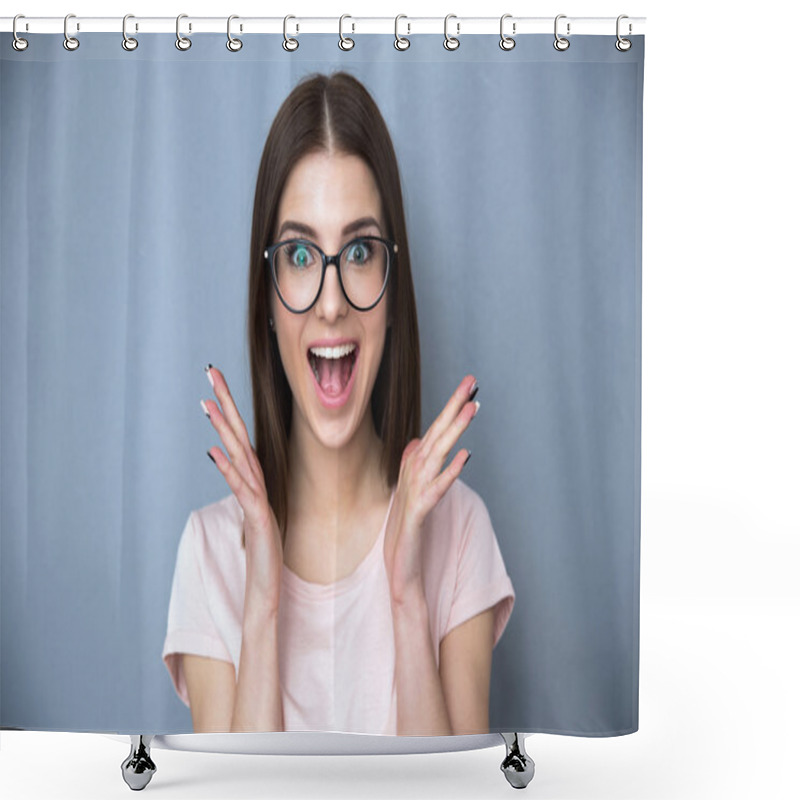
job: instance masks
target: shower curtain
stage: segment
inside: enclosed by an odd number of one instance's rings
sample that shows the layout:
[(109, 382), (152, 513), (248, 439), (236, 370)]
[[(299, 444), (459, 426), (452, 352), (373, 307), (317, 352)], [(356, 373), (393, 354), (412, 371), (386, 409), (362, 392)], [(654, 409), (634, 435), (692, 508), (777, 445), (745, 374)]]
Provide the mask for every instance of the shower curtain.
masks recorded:
[[(203, 368), (210, 362), (223, 373), (247, 429), (252, 432), (253, 406), (247, 330), (248, 270), (256, 177), (266, 136), (281, 104), (301, 80), (314, 73), (347, 72), (367, 88), (388, 126), (400, 173), (420, 343), (421, 433), (430, 427), (466, 374), (478, 378), (480, 411), (449, 455), (467, 447), (472, 455), (441, 504), (439, 539), (450, 542), (453, 576), (427, 593), (433, 640), (482, 611), (493, 609), (489, 729), (605, 737), (633, 732), (638, 726), (641, 354), (642, 107), (644, 36), (633, 36), (630, 51), (619, 51), (613, 35), (574, 36), (564, 52), (546, 35), (519, 36), (513, 50), (500, 49), (497, 35), (464, 36), (457, 50), (443, 49), (441, 36), (419, 35), (401, 52), (390, 35), (355, 35), (353, 49), (342, 51), (337, 34), (305, 34), (295, 52), (285, 52), (280, 34), (249, 35), (238, 53), (225, 48), (225, 34), (198, 34), (183, 52), (169, 33), (142, 35), (136, 51), (122, 49), (118, 33), (86, 33), (78, 50), (67, 52), (62, 35), (33, 35), (27, 51), (16, 52), (7, 33), (0, 35), (1, 248), (0, 315), (0, 727), (35, 730), (189, 734), (192, 715), (164, 658), (171, 602), (197, 561), (179, 567), (190, 538), (199, 549), (200, 509), (233, 507), (231, 489), (205, 452), (221, 442), (197, 403), (214, 397)], [(206, 571), (186, 603), (213, 633), (210, 656), (237, 665), (236, 636), (221, 631), (223, 616), (237, 609), (236, 589), (212, 593)], [(482, 514), (479, 527), (441, 511), (456, 492)], [(325, 668), (340, 693), (345, 665), (333, 652)], [(381, 732), (383, 718), (349, 731)], [(359, 651), (356, 662), (368, 673), (371, 654)], [(354, 594), (350, 613), (365, 615)]]

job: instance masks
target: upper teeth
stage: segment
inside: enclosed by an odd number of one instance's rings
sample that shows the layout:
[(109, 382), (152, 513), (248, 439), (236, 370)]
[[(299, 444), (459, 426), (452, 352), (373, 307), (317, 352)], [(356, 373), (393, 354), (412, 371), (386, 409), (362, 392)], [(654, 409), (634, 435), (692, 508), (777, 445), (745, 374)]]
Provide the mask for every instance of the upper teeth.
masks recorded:
[(353, 343), (348, 343), (334, 347), (314, 347), (310, 348), (311, 353), (316, 356), (328, 359), (337, 359), (349, 354), (355, 350), (356, 345)]

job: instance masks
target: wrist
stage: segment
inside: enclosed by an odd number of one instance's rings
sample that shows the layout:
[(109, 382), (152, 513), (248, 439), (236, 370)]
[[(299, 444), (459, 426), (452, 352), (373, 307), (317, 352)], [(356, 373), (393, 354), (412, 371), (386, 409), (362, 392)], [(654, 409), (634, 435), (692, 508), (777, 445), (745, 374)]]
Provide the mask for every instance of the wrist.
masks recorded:
[(423, 615), (427, 615), (427, 605), (423, 583), (420, 581), (407, 585), (401, 593), (392, 593), (391, 598), (392, 614), (399, 615), (418, 618)]
[(277, 624), (280, 593), (266, 593), (247, 587), (245, 593), (245, 598), (243, 620), (243, 627), (261, 628), (273, 624)]

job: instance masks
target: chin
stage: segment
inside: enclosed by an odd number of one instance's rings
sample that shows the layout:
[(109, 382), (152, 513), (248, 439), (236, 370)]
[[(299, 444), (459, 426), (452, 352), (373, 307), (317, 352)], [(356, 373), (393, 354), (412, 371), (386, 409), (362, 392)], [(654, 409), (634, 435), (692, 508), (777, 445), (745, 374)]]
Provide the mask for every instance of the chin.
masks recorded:
[(327, 409), (321, 405), (316, 394), (310, 397), (311, 407), (309, 421), (312, 429), (319, 442), (327, 448), (332, 449), (339, 449), (346, 446), (357, 434), (360, 427), (363, 423), (365, 414), (372, 414), (369, 402), (361, 409), (361, 386), (355, 385), (347, 404), (335, 410)]

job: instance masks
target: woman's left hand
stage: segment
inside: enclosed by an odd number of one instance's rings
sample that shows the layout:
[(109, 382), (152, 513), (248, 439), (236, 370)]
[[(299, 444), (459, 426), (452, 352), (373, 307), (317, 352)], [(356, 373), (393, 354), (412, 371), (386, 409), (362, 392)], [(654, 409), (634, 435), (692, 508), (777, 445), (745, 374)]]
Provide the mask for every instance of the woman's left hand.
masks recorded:
[(442, 471), (443, 464), (454, 445), (477, 413), (480, 403), (471, 401), (477, 391), (477, 383), (474, 376), (468, 375), (462, 381), (440, 414), (421, 439), (414, 439), (407, 444), (402, 457), (394, 500), (387, 523), (384, 546), (384, 557), (393, 605), (401, 605), (415, 594), (424, 597), (422, 574), (422, 528), (424, 520), (460, 474), (470, 454), (466, 449), (460, 449), (446, 469)]

